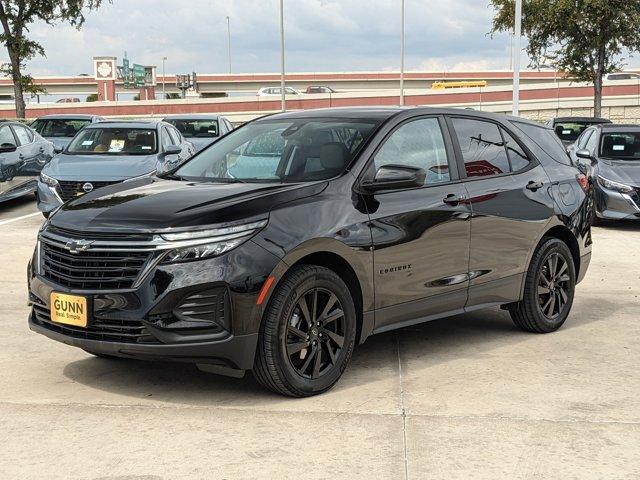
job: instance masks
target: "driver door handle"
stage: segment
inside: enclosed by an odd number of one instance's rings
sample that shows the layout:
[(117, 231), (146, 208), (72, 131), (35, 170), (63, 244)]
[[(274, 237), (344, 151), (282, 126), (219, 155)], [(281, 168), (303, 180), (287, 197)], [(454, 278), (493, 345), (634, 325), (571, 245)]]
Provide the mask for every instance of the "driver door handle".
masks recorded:
[(542, 181), (530, 181), (526, 186), (527, 189), (534, 192), (542, 188), (543, 188), (544, 185)]
[(448, 205), (454, 206), (468, 199), (465, 195), (449, 194), (443, 200), (444, 203)]

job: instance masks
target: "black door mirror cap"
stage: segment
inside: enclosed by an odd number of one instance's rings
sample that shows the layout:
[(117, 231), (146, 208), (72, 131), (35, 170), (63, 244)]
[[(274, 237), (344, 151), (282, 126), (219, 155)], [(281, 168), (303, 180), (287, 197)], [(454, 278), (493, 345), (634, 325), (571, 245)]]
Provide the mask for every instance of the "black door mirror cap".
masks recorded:
[(378, 168), (375, 177), (372, 181), (366, 181), (362, 183), (362, 187), (368, 191), (373, 191), (393, 189), (413, 188), (423, 186), (425, 182), (426, 176), (425, 170), (420, 168), (401, 165), (385, 165)]

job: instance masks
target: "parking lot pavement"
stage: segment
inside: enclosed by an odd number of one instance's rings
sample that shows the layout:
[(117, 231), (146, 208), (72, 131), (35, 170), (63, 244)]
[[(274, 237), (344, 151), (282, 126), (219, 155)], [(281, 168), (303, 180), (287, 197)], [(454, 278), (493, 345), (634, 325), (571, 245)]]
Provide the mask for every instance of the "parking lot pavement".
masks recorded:
[(23, 197), (0, 203), (0, 225), (11, 223), (16, 219), (25, 217), (30, 219), (30, 216), (36, 217), (39, 212), (37, 208), (36, 203), (32, 195), (28, 195)]
[(168, 479), (187, 478), (244, 478), (525, 479), (640, 479), (640, 347), (640, 225), (612, 225), (594, 229), (594, 258), (586, 280), (578, 287), (573, 313), (563, 330), (545, 337), (516, 331), (506, 313), (496, 309), (455, 317), (373, 337), (355, 352), (353, 361), (336, 388), (323, 396), (299, 400), (286, 399), (261, 390), (250, 376), (240, 380), (205, 374), (188, 365), (99, 359), (31, 333), (27, 327), (25, 268), (41, 218), (35, 216), (0, 227), (1, 290), (4, 306), (0, 311), (0, 432), (0, 469), (3, 478)]

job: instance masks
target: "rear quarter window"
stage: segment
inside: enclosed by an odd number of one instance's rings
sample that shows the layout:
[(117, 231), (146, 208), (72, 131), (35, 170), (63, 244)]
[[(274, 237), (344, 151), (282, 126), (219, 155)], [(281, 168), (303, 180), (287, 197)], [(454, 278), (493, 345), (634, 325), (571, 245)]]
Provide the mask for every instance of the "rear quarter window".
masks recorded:
[(540, 159), (548, 158), (558, 163), (568, 165), (572, 165), (570, 157), (562, 143), (552, 130), (541, 125), (539, 126), (526, 123), (516, 122), (511, 122), (519, 131), (523, 133), (522, 137), (529, 140), (531, 149), (536, 156)]

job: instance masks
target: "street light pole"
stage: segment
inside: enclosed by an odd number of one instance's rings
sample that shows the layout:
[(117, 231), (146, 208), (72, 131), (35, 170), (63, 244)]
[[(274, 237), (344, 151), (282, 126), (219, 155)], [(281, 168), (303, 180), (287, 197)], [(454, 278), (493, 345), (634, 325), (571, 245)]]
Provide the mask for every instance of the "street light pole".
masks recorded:
[(515, 43), (513, 55), (514, 72), (513, 73), (513, 108), (512, 112), (514, 116), (519, 116), (520, 84), (521, 45), (522, 23), (522, 0), (516, 0), (515, 5), (515, 18), (514, 39)]
[(229, 15), (225, 18), (227, 19), (228, 41), (228, 54), (229, 72), (231, 75), (232, 71), (231, 42), (230, 20), (230, 19)]
[(280, 0), (280, 30), (281, 52), (281, 109), (283, 112), (286, 111), (285, 84), (285, 47), (284, 24), (284, 0)]
[(405, 103), (404, 94), (404, 74), (405, 52), (405, 0), (401, 0), (401, 38), (400, 61), (400, 97), (399, 102), (402, 107)]
[(167, 57), (163, 55), (162, 62), (162, 90), (163, 100), (166, 99), (165, 86), (166, 81), (165, 68), (165, 63), (167, 59)]

